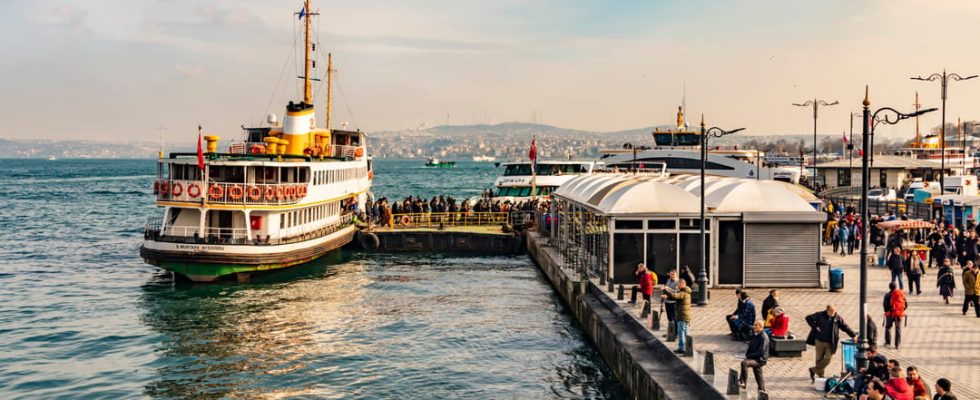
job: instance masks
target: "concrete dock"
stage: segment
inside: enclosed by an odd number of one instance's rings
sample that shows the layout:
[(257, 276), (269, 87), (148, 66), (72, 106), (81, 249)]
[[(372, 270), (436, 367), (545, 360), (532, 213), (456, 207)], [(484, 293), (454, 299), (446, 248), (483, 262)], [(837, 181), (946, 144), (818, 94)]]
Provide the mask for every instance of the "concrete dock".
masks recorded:
[(365, 238), (356, 242), (362, 249), (370, 251), (397, 252), (433, 252), (505, 255), (520, 254), (524, 252), (524, 236), (519, 232), (505, 232), (500, 226), (460, 226), (441, 229), (417, 227), (396, 229), (386, 228), (376, 228), (369, 231), (377, 238), (377, 244), (365, 243), (376, 240)]

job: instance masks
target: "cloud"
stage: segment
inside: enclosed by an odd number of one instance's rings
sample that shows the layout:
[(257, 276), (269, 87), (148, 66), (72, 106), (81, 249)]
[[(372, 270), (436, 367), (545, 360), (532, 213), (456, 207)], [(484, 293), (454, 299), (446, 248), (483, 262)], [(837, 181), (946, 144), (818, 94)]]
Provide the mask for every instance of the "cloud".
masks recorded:
[(66, 26), (76, 32), (82, 32), (88, 30), (88, 11), (77, 8), (67, 3), (55, 3), (51, 4), (43, 4), (36, 7), (27, 14), (34, 23)]
[(199, 65), (193, 65), (177, 64), (175, 66), (175, 70), (178, 75), (184, 78), (196, 78), (202, 76), (204, 72), (204, 67)]

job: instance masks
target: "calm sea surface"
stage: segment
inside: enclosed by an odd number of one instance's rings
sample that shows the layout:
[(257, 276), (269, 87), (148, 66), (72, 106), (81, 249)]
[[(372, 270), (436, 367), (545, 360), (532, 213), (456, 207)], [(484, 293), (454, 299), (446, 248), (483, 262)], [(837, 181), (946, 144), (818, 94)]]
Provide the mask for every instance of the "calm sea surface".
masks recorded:
[[(526, 257), (466, 257), (431, 255), (368, 255), (343, 251), (291, 270), (260, 276), (248, 284), (174, 285), (165, 273), (142, 262), (138, 255), (144, 218), (157, 214), (150, 189), (155, 169), (153, 160), (0, 160), (0, 398), (419, 398), (627, 398), (622, 389), (539, 272)], [(492, 184), (496, 172), (492, 164), (462, 163), (456, 169), (438, 170), (421, 168), (422, 161), (378, 160), (375, 194), (392, 196), (449, 194), (471, 197)]]

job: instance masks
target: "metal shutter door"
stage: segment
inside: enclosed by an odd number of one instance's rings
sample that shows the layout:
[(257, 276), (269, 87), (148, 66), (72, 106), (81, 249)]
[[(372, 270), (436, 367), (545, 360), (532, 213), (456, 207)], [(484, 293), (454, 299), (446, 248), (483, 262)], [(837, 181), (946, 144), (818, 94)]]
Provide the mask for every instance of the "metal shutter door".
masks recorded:
[(819, 242), (819, 224), (752, 224), (746, 223), (745, 228), (745, 277), (744, 286), (749, 287), (819, 287), (819, 278), (816, 266)]

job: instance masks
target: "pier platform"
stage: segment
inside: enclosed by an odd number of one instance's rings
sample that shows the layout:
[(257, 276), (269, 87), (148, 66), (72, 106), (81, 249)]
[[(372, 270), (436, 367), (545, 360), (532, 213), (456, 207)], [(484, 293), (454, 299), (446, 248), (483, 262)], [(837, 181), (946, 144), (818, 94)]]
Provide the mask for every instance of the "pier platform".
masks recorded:
[(522, 254), (524, 250), (524, 236), (518, 232), (507, 232), (499, 226), (455, 226), (441, 229), (426, 227), (398, 228), (375, 228), (361, 233), (365, 235), (369, 233), (377, 238), (376, 245), (371, 243), (374, 239), (358, 238), (357, 243), (363, 250), (372, 251), (395, 252), (426, 252), (471, 253), (501, 255)]

